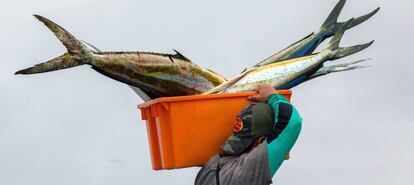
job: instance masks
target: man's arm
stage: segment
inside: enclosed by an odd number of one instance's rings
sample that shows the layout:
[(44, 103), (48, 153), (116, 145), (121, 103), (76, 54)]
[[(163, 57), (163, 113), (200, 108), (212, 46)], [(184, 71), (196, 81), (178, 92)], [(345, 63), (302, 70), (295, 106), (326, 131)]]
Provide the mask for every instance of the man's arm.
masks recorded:
[(273, 176), (276, 172), (283, 162), (285, 157), (289, 152), (295, 143), (298, 137), (301, 130), (302, 123), (302, 119), (294, 106), (292, 106), (288, 100), (281, 95), (275, 94), (269, 96), (268, 100), (268, 104), (272, 107), (275, 115), (275, 119), (274, 132), (272, 136), (268, 137), (268, 146), (267, 144), (268, 151), (268, 155), (270, 175)]
[(278, 94), (275, 89), (267, 85), (260, 85), (257, 90), (259, 94), (248, 98), (256, 101), (267, 102), (272, 108), (274, 112), (274, 132), (271, 136), (267, 138), (268, 146), (267, 144), (268, 153), (268, 157), (270, 174), (272, 177), (283, 162), (285, 157), (289, 152), (298, 138), (301, 128), (302, 119), (298, 113), (295, 107), (282, 95)]

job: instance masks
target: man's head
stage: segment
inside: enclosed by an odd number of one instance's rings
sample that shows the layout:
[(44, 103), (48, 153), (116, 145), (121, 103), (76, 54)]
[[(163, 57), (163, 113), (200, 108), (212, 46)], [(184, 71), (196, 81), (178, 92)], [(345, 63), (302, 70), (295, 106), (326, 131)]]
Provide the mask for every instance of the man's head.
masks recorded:
[[(221, 146), (225, 153), (233, 155), (238, 155), (245, 151), (253, 144), (257, 144), (257, 140), (260, 138), (263, 138), (263, 136), (267, 136), (273, 132), (274, 116), (273, 112), (271, 108), (268, 104), (264, 103), (252, 103), (241, 110), (238, 115), (235, 121), (233, 133)], [(260, 139), (260, 142), (264, 140)]]

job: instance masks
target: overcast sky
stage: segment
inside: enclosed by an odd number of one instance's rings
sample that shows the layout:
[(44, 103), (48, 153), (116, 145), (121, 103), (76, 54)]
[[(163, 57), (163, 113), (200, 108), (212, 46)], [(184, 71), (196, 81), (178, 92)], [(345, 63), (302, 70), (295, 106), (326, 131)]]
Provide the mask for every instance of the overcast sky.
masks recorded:
[[(319, 27), (338, 0), (306, 0), (226, 1), (212, 0), (200, 2), (187, 0), (174, 1), (82, 0), (26, 0), (7, 1), (0, 0), (1, 43), (0, 92), (0, 185), (75, 185), (192, 184), (199, 168), (162, 171), (152, 171), (145, 125), (136, 106), (143, 102), (127, 86), (95, 72), (87, 66), (83, 66), (45, 74), (26, 76), (13, 76), (14, 72), (65, 53), (65, 49), (48, 29), (31, 15), (39, 14), (51, 19), (69, 31), (78, 38), (85, 40), (106, 51), (149, 51), (171, 53), (173, 48), (180, 51), (194, 62), (230, 77), (300, 39)], [(332, 63), (349, 62), (364, 58), (374, 58), (366, 64), (371, 68), (329, 75), (295, 87), (292, 100), (304, 118), (302, 133), (291, 154), (291, 160), (284, 163), (274, 178), (274, 184), (334, 185), (413, 185), (414, 142), (414, 87), (413, 12), (414, 2), (407, 0), (368, 0), (364, 1), (348, 0), (339, 19), (344, 20), (367, 13), (381, 5), (381, 11), (367, 22), (347, 32), (341, 45), (346, 46), (364, 43), (376, 39), (375, 43), (365, 51)]]

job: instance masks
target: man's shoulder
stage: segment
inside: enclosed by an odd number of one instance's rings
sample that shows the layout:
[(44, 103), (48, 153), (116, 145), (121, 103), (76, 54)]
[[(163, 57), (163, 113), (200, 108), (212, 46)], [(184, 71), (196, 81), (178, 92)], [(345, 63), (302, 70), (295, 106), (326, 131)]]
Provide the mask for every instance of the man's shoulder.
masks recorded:
[(253, 184), (260, 184), (258, 185), (267, 184), (271, 184), (271, 179), (269, 171), (269, 167), (267, 149), (267, 142), (263, 142), (252, 149), (250, 151), (246, 152), (239, 156), (234, 160), (228, 163), (222, 168), (222, 172), (220, 173), (220, 177), (222, 182), (231, 182), (234, 184), (243, 184), (243, 182), (253, 182)]
[(267, 156), (267, 142), (263, 142), (251, 150), (242, 154), (237, 156), (233, 156), (218, 154), (212, 157), (207, 163), (203, 165), (196, 178), (195, 183), (197, 185), (214, 184), (217, 180), (217, 174), (221, 184), (239, 184), (242, 182), (255, 182), (255, 184), (271, 184), (271, 179), (269, 173), (268, 161)]
[(227, 163), (237, 158), (237, 156), (232, 156), (220, 154), (216, 154), (207, 161), (202, 167), (198, 173), (195, 180), (195, 185), (206, 185), (215, 184), (217, 180), (217, 176), (224, 165), (225, 167)]

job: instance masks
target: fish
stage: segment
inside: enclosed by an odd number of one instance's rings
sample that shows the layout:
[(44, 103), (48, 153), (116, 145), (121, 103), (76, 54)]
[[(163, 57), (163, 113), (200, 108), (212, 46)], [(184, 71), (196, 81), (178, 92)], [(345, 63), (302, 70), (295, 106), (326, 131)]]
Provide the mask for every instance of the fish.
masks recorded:
[[(222, 93), (231, 93), (255, 90), (258, 84), (264, 83), (268, 84), (277, 89), (285, 89), (296, 83), (295, 81), (302, 81), (309, 77), (314, 78), (329, 73), (329, 70), (326, 70), (325, 73), (315, 73), (320, 70), (325, 62), (335, 60), (354, 54), (363, 50), (370, 46), (375, 41), (373, 40), (364, 44), (347, 47), (339, 47), (340, 41), (346, 29), (350, 27), (353, 23), (354, 19), (350, 19), (339, 27), (337, 31), (333, 37), (329, 42), (327, 47), (319, 53), (291, 59), (259, 66), (259, 67), (250, 69), (227, 82), (208, 91), (203, 94)], [(336, 71), (343, 70), (340, 67), (346, 68), (353, 63), (349, 63), (330, 67), (332, 68), (324, 68)]]
[[(323, 41), (333, 36), (342, 27), (344, 31), (352, 28), (366, 21), (376, 14), (381, 9), (378, 7), (369, 13), (356, 18), (352, 18), (348, 20), (347, 27), (342, 26), (347, 22), (338, 22), (338, 18), (347, 0), (340, 0), (333, 9), (325, 20), (321, 27), (314, 32), (284, 49), (249, 68), (244, 69), (242, 73), (222, 84), (204, 93), (205, 94), (217, 93), (228, 88), (242, 78), (248, 73), (262, 66), (280, 62), (291, 59), (310, 55)], [(328, 74), (333, 73), (365, 68), (370, 66), (353, 66), (355, 64), (366, 61), (371, 59), (363, 59), (358, 61), (328, 66), (323, 66), (313, 73), (307, 73), (288, 83), (283, 86), (279, 87), (279, 89), (290, 89), (300, 84), (317, 78)]]
[[(221, 91), (238, 81), (248, 73), (262, 66), (275, 63), (294, 58), (306, 56), (312, 53), (320, 43), (334, 35), (337, 31), (339, 27), (343, 27), (345, 23), (341, 22), (337, 22), (338, 17), (346, 1), (347, 0), (340, 0), (319, 29), (311, 34), (283, 50), (260, 62), (251, 68), (247, 69), (239, 75), (234, 78), (229, 80), (224, 76), (195, 64), (179, 52), (175, 50), (176, 54), (167, 54), (151, 52), (103, 52), (91, 44), (77, 39), (64, 29), (58, 25), (44, 17), (37, 15), (34, 16), (45, 24), (58, 38), (65, 46), (68, 50), (68, 52), (54, 59), (17, 72), (14, 74), (33, 74), (59, 70), (86, 64), (91, 65), (94, 70), (108, 77), (126, 84), (145, 101), (149, 101), (161, 97), (192, 95), (204, 93), (208, 93)], [(304, 82), (332, 73), (364, 68), (364, 66), (351, 66), (357, 62), (353, 62), (337, 66), (323, 66), (317, 71), (312, 74), (307, 73), (281, 88), (291, 88)], [(354, 19), (349, 23), (345, 30), (349, 29), (367, 20), (378, 12), (379, 7), (370, 13)]]
[[(323, 23), (320, 28), (313, 32), (307, 36), (275, 54), (256, 64), (251, 68), (256, 68), (265, 65), (280, 62), (282, 61), (305, 56), (312, 54), (319, 45), (325, 40), (333, 36), (338, 30), (341, 27), (346, 23), (344, 22), (338, 22), (338, 18), (347, 0), (340, 0), (335, 6)], [(368, 66), (353, 66), (353, 64), (359, 63), (368, 60), (364, 59), (355, 62), (351, 62), (343, 64), (339, 66), (322, 66), (319, 70), (315, 72), (316, 75), (307, 74), (307, 76), (303, 76), (292, 82), (280, 88), (283, 89), (289, 89), (294, 87), (300, 84), (317, 78), (331, 73), (341, 72), (346, 71), (365, 68)], [(378, 7), (369, 13), (353, 19), (345, 29), (348, 30), (366, 21), (376, 14), (380, 9), (380, 7)], [(228, 87), (231, 83), (221, 84), (221, 89)], [(240, 75), (231, 81), (233, 82), (239, 78), (244, 75)], [(220, 89), (216, 87), (216, 91)]]
[[(342, 28), (345, 22), (338, 22), (338, 18), (347, 0), (340, 0), (333, 9), (320, 27), (320, 28), (315, 31), (307, 36), (275, 54), (256, 64), (252, 67), (259, 67), (265, 65), (282, 61), (294, 58), (306, 56), (313, 53), (313, 52), (317, 47), (320, 44), (325, 40), (335, 35), (339, 28)], [(352, 20), (345, 29), (346, 30), (350, 29), (366, 21), (376, 14), (380, 10), (380, 6), (369, 13), (365, 15), (361, 16), (357, 18), (353, 18)]]
[(37, 64), (32, 67), (17, 71), (15, 74), (20, 74), (24, 75), (41, 73), (59, 70), (86, 64), (91, 66), (94, 70), (108, 77), (134, 87), (134, 91), (138, 91), (142, 94), (141, 98), (145, 101), (161, 97), (179, 96), (188, 95), (199, 94), (227, 81), (223, 76), (211, 70), (205, 69), (194, 63), (175, 49), (175, 54), (170, 54), (134, 51), (135, 52), (97, 52), (90, 49), (84, 44), (63, 28), (50, 20), (39, 15), (34, 15), (37, 19), (45, 24), (50, 29), (66, 48), (67, 52), (62, 55), (43, 63)]
[(325, 66), (320, 69), (316, 72), (308, 77), (305, 81), (308, 81), (316, 78), (322, 76), (326, 75), (330, 73), (336, 72), (347, 71), (356, 69), (360, 69), (370, 67), (370, 65), (358, 66), (353, 65), (359, 63), (364, 62), (370, 60), (372, 60), (372, 58), (366, 58), (368, 59), (363, 59), (352, 62), (340, 64), (331, 65), (329, 66)]

